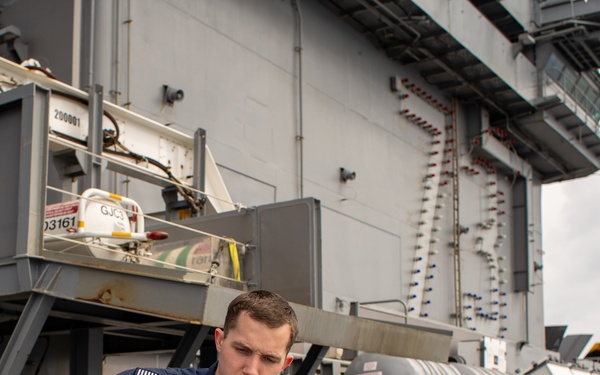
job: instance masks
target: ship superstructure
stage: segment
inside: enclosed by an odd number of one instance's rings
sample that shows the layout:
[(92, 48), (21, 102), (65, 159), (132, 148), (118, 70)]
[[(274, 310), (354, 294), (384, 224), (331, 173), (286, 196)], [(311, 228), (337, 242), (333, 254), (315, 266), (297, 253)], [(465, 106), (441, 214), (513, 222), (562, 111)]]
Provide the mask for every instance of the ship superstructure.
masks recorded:
[(226, 304), (241, 290), (263, 288), (276, 291), (293, 302), (301, 318), (300, 342), (293, 348), (299, 360), (289, 371), (300, 374), (344, 372), (359, 352), (399, 357), (417, 367), (430, 363), (461, 362), (457, 370), (444, 363), (440, 371), (490, 371), (513, 374), (540, 369), (559, 354), (546, 348), (543, 311), (543, 245), (541, 241), (541, 185), (586, 176), (600, 169), (598, 128), (600, 89), (600, 4), (596, 1), (357, 0), (51, 1), (17, 0), (2, 3), (1, 28), (0, 94), (5, 218), (0, 228), (7, 241), (0, 254), (3, 351), (0, 373), (99, 373), (119, 370), (151, 362), (181, 366), (214, 361), (210, 331), (221, 324)]

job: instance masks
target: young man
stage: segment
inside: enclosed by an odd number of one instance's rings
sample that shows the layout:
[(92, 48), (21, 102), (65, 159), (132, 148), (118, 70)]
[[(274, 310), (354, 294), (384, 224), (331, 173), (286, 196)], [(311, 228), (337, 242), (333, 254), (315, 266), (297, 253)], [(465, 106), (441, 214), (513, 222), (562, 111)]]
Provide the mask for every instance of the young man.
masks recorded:
[(229, 305), (223, 329), (217, 328), (215, 332), (215, 342), (216, 348), (219, 353), (219, 361), (207, 369), (197, 369), (189, 368), (143, 369), (139, 368), (122, 372), (118, 375), (264, 375), (277, 375), (292, 363), (293, 357), (288, 353), (298, 334), (298, 322), (295, 313), (287, 301), (277, 294), (266, 291), (252, 291), (236, 297)]

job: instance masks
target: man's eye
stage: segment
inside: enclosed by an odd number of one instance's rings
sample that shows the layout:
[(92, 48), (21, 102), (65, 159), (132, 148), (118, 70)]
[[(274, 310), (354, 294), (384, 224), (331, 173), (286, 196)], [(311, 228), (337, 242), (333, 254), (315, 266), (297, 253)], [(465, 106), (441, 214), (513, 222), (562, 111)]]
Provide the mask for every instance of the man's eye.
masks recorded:
[(269, 363), (272, 364), (276, 364), (278, 361), (276, 359), (269, 357), (264, 357), (264, 360)]
[(240, 348), (236, 348), (236, 349), (238, 352), (246, 354), (251, 352), (249, 351), (251, 350), (246, 349), (248, 348), (244, 348), (238, 347)]

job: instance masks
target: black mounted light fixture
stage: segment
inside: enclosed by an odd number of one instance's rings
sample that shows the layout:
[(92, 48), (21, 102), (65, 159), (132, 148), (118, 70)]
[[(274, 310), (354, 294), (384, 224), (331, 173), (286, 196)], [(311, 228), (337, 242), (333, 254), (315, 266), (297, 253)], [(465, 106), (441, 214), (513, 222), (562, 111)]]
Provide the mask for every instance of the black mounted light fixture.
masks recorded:
[(177, 101), (179, 101), (183, 100), (184, 96), (184, 91), (181, 89), (174, 88), (168, 85), (163, 85), (163, 102), (168, 105), (171, 106)]
[(356, 172), (348, 170), (348, 169), (341, 167), (340, 170), (340, 180), (345, 183), (350, 180), (354, 180), (356, 177)]

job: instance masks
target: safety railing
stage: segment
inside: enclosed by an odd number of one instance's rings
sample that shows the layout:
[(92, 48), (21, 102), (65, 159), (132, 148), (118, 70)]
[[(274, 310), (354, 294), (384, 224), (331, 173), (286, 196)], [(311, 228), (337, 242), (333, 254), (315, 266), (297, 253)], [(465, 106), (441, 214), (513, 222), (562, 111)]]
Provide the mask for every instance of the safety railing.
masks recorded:
[[(584, 83), (589, 86), (585, 91), (580, 88), (578, 80), (574, 80), (570, 78), (557, 69), (548, 67), (545, 71), (542, 88), (544, 97), (556, 96), (563, 103), (591, 130), (596, 134), (600, 136), (600, 108), (590, 97), (586, 92), (588, 89), (598, 93), (597, 87), (592, 87), (588, 82)], [(561, 74), (555, 74), (557, 70)]]

